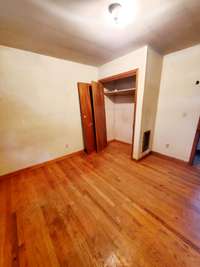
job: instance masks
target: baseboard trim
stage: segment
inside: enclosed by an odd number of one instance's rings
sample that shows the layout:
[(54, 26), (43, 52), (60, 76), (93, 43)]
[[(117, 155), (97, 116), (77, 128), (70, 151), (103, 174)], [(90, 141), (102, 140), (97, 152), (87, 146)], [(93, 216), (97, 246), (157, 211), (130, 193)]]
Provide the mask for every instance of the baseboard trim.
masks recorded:
[(113, 142), (116, 142), (127, 145), (132, 145), (132, 144), (119, 140), (115, 139), (111, 139), (113, 140), (109, 140), (107, 143), (109, 144)]
[(160, 158), (172, 161), (175, 163), (181, 164), (186, 166), (190, 166), (189, 162), (179, 159), (169, 156), (166, 155), (155, 151), (152, 151), (151, 154)]
[(69, 158), (79, 155), (84, 155), (84, 150), (79, 150), (81, 151), (78, 151), (62, 156), (58, 158), (54, 159), (44, 162), (34, 165), (21, 169), (18, 170), (4, 175), (0, 175), (0, 180), (7, 178), (8, 178), (18, 175), (23, 172), (30, 170), (36, 169), (42, 167), (58, 162), (66, 159)]
[(147, 151), (149, 152), (143, 155), (137, 160), (135, 161), (138, 162), (139, 162), (146, 158), (153, 153), (151, 152), (153, 151)]
[[(137, 163), (141, 161), (141, 160), (145, 158), (151, 154), (151, 151), (148, 152), (148, 153), (141, 156), (142, 157), (138, 159), (134, 159), (132, 156), (131, 154), (131, 160), (135, 161)], [(122, 141), (115, 139), (111, 139), (113, 140), (109, 140), (107, 143), (109, 144), (113, 142), (121, 143), (122, 144), (127, 145), (131, 145), (132, 147), (132, 144)]]
[(109, 144), (113, 142), (115, 142), (115, 140), (113, 139), (108, 141), (107, 140), (107, 144)]

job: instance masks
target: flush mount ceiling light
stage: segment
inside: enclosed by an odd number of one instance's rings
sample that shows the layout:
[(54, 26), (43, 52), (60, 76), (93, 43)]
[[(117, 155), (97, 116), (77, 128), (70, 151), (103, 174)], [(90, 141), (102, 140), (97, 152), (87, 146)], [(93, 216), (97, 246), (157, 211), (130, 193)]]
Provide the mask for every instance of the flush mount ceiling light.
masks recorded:
[(118, 24), (120, 21), (122, 14), (122, 5), (118, 3), (113, 3), (111, 4), (110, 4), (108, 8), (109, 12), (111, 15), (115, 23)]
[(137, 2), (133, 0), (124, 0), (122, 3), (122, 1), (111, 3), (108, 7), (109, 14), (113, 21), (115, 25), (123, 26), (127, 25), (131, 23), (135, 17), (136, 11), (137, 9), (135, 3)]

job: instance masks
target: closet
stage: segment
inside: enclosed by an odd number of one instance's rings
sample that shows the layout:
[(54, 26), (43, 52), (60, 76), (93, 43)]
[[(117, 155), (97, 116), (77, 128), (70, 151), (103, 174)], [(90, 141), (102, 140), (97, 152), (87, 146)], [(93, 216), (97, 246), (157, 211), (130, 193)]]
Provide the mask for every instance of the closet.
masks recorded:
[[(102, 79), (97, 82), (87, 83), (79, 83), (78, 85), (80, 105), (85, 152), (90, 153), (96, 150), (98, 152), (105, 148), (108, 141), (112, 141), (115, 140), (129, 144), (133, 146), (134, 127), (136, 106), (137, 70), (113, 76)], [(131, 155), (132, 151), (130, 151)]]
[(132, 156), (132, 149), (134, 138), (133, 139), (134, 133), (135, 109), (136, 95), (137, 76), (137, 72), (133, 71), (135, 72), (130, 72), (110, 77), (100, 80), (104, 87), (105, 103), (106, 120), (108, 141), (116, 140), (124, 143), (132, 145), (130, 148), (130, 153)]

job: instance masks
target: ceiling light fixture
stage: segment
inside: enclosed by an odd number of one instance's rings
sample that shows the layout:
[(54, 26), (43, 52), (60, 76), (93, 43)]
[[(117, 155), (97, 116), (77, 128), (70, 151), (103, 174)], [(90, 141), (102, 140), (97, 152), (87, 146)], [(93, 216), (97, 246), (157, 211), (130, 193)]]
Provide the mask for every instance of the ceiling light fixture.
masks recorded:
[(136, 0), (117, 0), (117, 2), (111, 3), (108, 7), (108, 11), (109, 17), (115, 25), (120, 26), (118, 27), (123, 28), (126, 26), (130, 24), (135, 20), (138, 9)]
[(120, 21), (120, 19), (122, 15), (122, 5), (119, 3), (114, 3), (110, 4), (108, 8), (109, 12), (111, 15), (115, 23), (118, 24)]

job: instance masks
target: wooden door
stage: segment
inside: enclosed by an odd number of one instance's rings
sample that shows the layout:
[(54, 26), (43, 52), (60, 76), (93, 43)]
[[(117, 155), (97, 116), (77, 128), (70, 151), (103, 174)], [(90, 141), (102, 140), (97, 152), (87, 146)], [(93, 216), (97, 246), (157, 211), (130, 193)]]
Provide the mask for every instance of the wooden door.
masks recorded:
[(92, 95), (93, 103), (94, 121), (95, 125), (96, 143), (96, 147), (98, 153), (100, 151), (107, 146), (107, 142), (106, 123), (105, 111), (104, 94), (104, 89), (102, 83), (92, 82)]
[(85, 149), (87, 153), (90, 153), (96, 150), (95, 138), (95, 134), (93, 120), (92, 101), (90, 92), (91, 88), (91, 85), (86, 83), (78, 83), (78, 87), (80, 104), (81, 115), (82, 123), (83, 134), (84, 142)]

